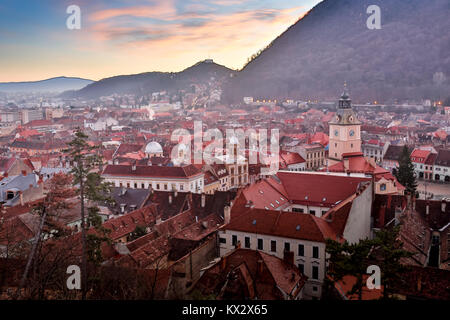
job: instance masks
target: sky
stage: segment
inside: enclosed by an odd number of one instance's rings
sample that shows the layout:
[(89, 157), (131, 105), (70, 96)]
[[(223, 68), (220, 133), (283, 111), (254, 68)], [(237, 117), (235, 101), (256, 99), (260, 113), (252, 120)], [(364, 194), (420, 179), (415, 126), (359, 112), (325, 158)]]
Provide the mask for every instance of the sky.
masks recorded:
[[(96, 80), (116, 75), (131, 74), (153, 71), (175, 72), (180, 71), (202, 60), (209, 59), (233, 69), (241, 69), (250, 56), (267, 45), (322, 0), (1, 0), (0, 5), (0, 82), (32, 81), (61, 76), (79, 77)], [(70, 15), (66, 12), (69, 5), (77, 5), (81, 12), (81, 29), (69, 30), (65, 24)]]

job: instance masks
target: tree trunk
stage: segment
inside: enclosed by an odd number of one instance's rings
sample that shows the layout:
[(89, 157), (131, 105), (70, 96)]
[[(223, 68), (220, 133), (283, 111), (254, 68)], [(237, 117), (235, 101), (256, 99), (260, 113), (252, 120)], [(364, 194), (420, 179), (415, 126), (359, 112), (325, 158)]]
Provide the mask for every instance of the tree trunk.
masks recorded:
[(87, 284), (87, 268), (86, 245), (86, 234), (85, 215), (84, 192), (84, 184), (83, 177), (81, 177), (80, 182), (81, 205), (81, 223), (82, 245), (82, 266), (81, 270), (82, 276), (82, 300), (86, 300)]
[(38, 231), (29, 256), (27, 262), (24, 273), (23, 274), (20, 282), (14, 297), (14, 299), (16, 299), (20, 296), (21, 292), (21, 290), (25, 285), (32, 262), (34, 259), (38, 244), (39, 244), (43, 227), (47, 215), (47, 211), (45, 205), (46, 204), (44, 204), (42, 217), (40, 223)]

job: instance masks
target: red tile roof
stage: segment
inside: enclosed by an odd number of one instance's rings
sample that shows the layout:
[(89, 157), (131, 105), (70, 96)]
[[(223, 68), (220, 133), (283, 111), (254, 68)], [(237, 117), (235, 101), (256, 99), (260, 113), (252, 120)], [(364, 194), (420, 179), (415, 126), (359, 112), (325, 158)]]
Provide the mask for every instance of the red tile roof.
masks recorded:
[(256, 209), (248, 209), (245, 211), (233, 215), (234, 217), (229, 224), (222, 227), (222, 230), (229, 230), (276, 236), (285, 238), (298, 239), (320, 242), (324, 242), (327, 238), (337, 240), (336, 233), (328, 222), (311, 214), (307, 214)]
[[(297, 204), (305, 204), (323, 206), (329, 206), (334, 204), (347, 198), (356, 192), (359, 184), (371, 180), (370, 178), (352, 177), (323, 174), (318, 174), (299, 172), (279, 172), (277, 175), (287, 193), (288, 199)], [(281, 184), (272, 179), (270, 181), (272, 185)]]
[(156, 205), (150, 205), (134, 211), (120, 217), (106, 221), (103, 226), (111, 231), (110, 235), (109, 235), (111, 239), (116, 240), (128, 235), (134, 231), (137, 226), (146, 227), (155, 223), (157, 213), (156, 209)]
[(426, 160), (431, 153), (432, 152), (428, 150), (414, 149), (415, 150), (411, 153), (411, 157), (410, 155), (412, 161), (418, 163), (425, 163)]
[(136, 166), (134, 171), (132, 165), (108, 165), (104, 170), (102, 174), (106, 176), (118, 176), (141, 177), (149, 177), (172, 178), (187, 178), (201, 175), (203, 173), (201, 171), (192, 165), (189, 165), (181, 167), (145, 166)]

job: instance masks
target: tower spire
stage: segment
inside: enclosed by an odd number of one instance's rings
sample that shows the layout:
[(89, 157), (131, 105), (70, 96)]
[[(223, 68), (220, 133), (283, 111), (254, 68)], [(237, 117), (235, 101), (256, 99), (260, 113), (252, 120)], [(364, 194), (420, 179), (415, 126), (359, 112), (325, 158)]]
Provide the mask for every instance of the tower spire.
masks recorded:
[(343, 92), (339, 101), (339, 108), (351, 108), (351, 100), (348, 93), (347, 83), (345, 80), (344, 85), (344, 87)]

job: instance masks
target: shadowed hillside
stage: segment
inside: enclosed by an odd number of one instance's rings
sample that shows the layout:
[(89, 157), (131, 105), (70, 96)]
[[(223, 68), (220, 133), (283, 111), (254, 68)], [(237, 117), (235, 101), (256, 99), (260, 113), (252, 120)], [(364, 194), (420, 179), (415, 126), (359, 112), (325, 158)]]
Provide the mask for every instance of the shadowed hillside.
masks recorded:
[[(280, 98), (318, 98), (333, 99), (341, 89), (344, 81), (348, 82), (353, 97), (362, 101), (385, 101), (391, 98), (437, 98), (441, 95), (447, 97), (450, 89), (450, 0), (326, 0), (318, 5), (307, 15), (274, 41), (270, 46), (251, 62), (226, 86), (224, 96), (231, 101), (240, 101), (245, 96)], [(374, 4), (381, 7), (382, 30), (369, 30), (365, 24), (369, 16), (366, 12), (368, 6)], [(446, 78), (442, 83), (432, 77), (442, 71)]]

